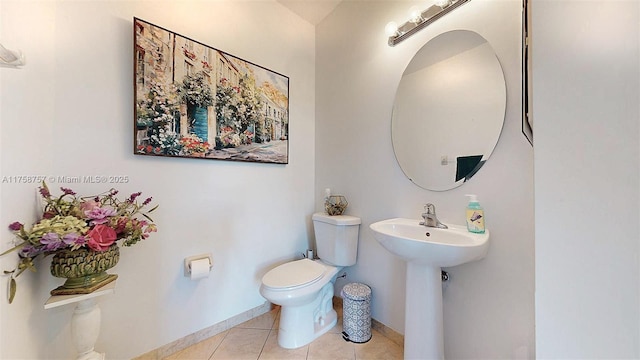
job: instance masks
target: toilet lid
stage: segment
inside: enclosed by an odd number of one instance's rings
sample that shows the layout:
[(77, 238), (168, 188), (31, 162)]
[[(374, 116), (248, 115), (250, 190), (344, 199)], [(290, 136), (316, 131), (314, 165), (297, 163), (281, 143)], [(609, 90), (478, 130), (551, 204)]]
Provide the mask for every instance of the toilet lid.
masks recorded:
[(326, 270), (325, 266), (308, 259), (303, 259), (283, 264), (271, 270), (264, 275), (261, 282), (266, 286), (272, 288), (290, 288), (305, 285), (319, 280), (324, 274)]

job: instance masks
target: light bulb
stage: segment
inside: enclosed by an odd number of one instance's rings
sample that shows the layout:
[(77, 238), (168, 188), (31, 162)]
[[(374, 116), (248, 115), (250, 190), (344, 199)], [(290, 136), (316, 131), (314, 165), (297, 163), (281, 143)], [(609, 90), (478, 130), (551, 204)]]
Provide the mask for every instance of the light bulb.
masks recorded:
[(410, 21), (416, 23), (417, 23), (423, 20), (422, 16), (422, 12), (421, 9), (417, 6), (412, 6), (410, 9)]
[(398, 35), (398, 27), (397, 23), (393, 22), (389, 22), (385, 27), (385, 32), (389, 37), (393, 36)]
[(435, 5), (440, 7), (443, 8), (449, 5), (450, 5), (450, 0), (435, 0), (434, 3)]

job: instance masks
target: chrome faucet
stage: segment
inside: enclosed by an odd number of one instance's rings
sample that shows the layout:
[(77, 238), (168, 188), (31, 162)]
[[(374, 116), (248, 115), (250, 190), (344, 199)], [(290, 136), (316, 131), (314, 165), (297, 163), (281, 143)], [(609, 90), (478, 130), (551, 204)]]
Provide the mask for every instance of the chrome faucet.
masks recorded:
[(435, 208), (434, 204), (429, 203), (424, 205), (424, 213), (421, 214), (424, 220), (418, 224), (430, 227), (440, 228), (443, 229), (447, 229), (448, 227), (439, 221), (436, 215)]

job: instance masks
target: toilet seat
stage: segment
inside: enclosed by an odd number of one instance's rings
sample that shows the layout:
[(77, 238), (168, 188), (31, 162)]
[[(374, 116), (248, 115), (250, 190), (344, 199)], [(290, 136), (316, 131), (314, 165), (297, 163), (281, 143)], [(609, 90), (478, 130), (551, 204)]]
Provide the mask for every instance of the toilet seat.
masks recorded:
[(326, 271), (326, 267), (319, 263), (308, 259), (303, 259), (283, 264), (271, 270), (264, 275), (262, 279), (262, 284), (268, 288), (280, 290), (289, 290), (300, 287), (309, 285), (316, 282), (322, 278)]

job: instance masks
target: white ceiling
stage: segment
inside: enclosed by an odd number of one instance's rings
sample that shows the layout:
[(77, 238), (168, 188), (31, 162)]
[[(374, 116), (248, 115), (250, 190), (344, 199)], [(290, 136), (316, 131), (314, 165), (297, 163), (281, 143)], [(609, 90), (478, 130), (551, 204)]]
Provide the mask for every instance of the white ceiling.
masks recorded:
[(335, 8), (342, 0), (277, 0), (277, 1), (308, 22), (315, 26), (325, 18), (328, 14), (332, 12)]

